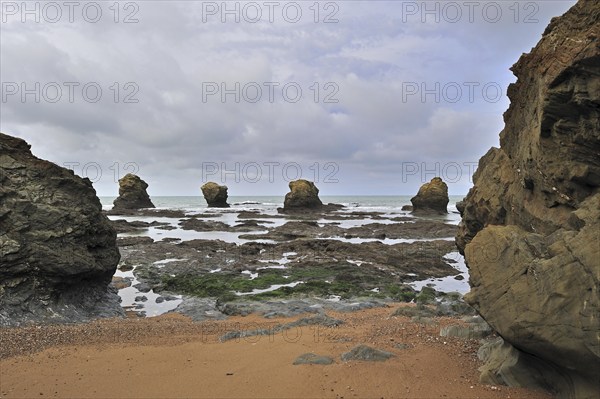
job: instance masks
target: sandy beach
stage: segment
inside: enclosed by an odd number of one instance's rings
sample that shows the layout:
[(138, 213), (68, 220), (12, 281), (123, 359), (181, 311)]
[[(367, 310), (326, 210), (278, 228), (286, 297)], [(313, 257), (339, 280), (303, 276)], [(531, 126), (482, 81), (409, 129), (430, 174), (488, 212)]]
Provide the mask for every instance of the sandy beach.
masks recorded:
[[(345, 322), (338, 327), (328, 327), (317, 325), (298, 327), (268, 335), (240, 338), (222, 342), (218, 338), (234, 330), (248, 331), (260, 328), (267, 329), (299, 318), (267, 320), (259, 316), (232, 317), (227, 320), (195, 323), (183, 316), (174, 314), (154, 318), (98, 321), (88, 324), (0, 329), (2, 345), (0, 365), (0, 395), (7, 398), (59, 397), (66, 398), (404, 398), (551, 398), (547, 394), (531, 390), (479, 385), (477, 368), (481, 365), (476, 355), (479, 341), (439, 337), (440, 327), (459, 322), (452, 318), (437, 318), (425, 323), (415, 322), (406, 317), (391, 316), (395, 308), (404, 304), (349, 313), (327, 313)], [(386, 361), (342, 361), (339, 356), (360, 344), (391, 352), (396, 356)], [(293, 365), (294, 360), (304, 352), (333, 357), (332, 365)]]

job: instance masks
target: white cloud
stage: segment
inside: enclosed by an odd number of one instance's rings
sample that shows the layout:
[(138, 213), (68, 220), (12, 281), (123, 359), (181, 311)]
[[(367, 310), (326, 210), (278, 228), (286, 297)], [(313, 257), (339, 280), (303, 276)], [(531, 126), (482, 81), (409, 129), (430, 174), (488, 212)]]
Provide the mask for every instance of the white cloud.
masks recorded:
[[(18, 15), (1, 24), (0, 75), (4, 91), (9, 84), (44, 87), (49, 82), (78, 82), (73, 103), (66, 100), (69, 89), (63, 85), (63, 99), (53, 104), (43, 96), (38, 104), (28, 95), (24, 103), (19, 93), (3, 98), (0, 126), (3, 132), (20, 136), (32, 143), (34, 153), (60, 164), (72, 162), (101, 164), (104, 174), (95, 184), (100, 194), (116, 194), (117, 188), (113, 174), (126, 173), (122, 166), (134, 164), (154, 195), (197, 195), (205, 162), (234, 164), (248, 162), (299, 162), (307, 172), (310, 165), (338, 164), (340, 183), (328, 187), (337, 194), (412, 193), (421, 181), (398, 182), (398, 172), (406, 162), (475, 162), (497, 139), (507, 102), (505, 96), (497, 102), (486, 101), (479, 90), (471, 102), (465, 92), (458, 102), (419, 93), (407, 95), (408, 84), (427, 89), (452, 82), (477, 82), (481, 86), (492, 81), (504, 89), (513, 78), (508, 68), (538, 40), (550, 18), (565, 11), (574, 1), (536, 2), (538, 23), (523, 23), (525, 2), (517, 24), (506, 5), (504, 18), (493, 24), (479, 18), (472, 23), (464, 19), (457, 23), (421, 23), (420, 16), (402, 14), (408, 2), (336, 2), (338, 23), (313, 23), (312, 2), (303, 3), (303, 18), (296, 24), (286, 22), (279, 10), (273, 23), (221, 22), (218, 14), (203, 22), (202, 7), (210, 2), (131, 2), (140, 8), (133, 16), (139, 23), (123, 24), (122, 19), (135, 9), (120, 9), (119, 24), (105, 2), (103, 18), (97, 23), (88, 23), (78, 14), (75, 23), (20, 22)], [(249, 103), (242, 92), (239, 103), (229, 93), (222, 103), (220, 94), (202, 96), (210, 82), (230, 88), (251, 83), (263, 88), (259, 102)], [(287, 184), (280, 180), (261, 184), (228, 183), (237, 194), (285, 193)], [(298, 84), (303, 95), (295, 104), (285, 100), (281, 88), (287, 83)], [(80, 89), (90, 81), (102, 88), (102, 99), (97, 102), (88, 101)], [(450, 186), (453, 192), (466, 192), (470, 183), (466, 180)], [(272, 103), (265, 82), (278, 82)], [(335, 9), (320, 9), (319, 21)]]

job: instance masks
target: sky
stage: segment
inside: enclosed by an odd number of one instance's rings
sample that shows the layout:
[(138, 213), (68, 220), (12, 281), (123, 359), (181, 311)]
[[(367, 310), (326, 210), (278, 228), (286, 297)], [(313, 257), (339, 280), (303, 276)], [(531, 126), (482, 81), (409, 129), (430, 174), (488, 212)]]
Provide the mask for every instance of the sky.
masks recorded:
[(0, 131), (28, 140), (35, 155), (74, 170), (76, 174), (91, 179), (99, 196), (117, 196), (119, 178), (132, 171), (148, 182), (150, 196), (200, 195), (200, 186), (209, 180), (229, 186), (229, 195), (285, 195), (289, 181), (302, 177), (315, 182), (322, 195), (409, 195), (437, 175), (448, 183), (450, 195), (467, 194), (478, 159), (492, 146), (498, 146), (498, 136), (503, 127), (502, 113), (508, 108), (507, 86), (516, 80), (509, 68), (535, 45), (552, 17), (564, 14), (576, 1), (308, 1), (74, 1), (38, 2), (4, 1), (0, 2)]

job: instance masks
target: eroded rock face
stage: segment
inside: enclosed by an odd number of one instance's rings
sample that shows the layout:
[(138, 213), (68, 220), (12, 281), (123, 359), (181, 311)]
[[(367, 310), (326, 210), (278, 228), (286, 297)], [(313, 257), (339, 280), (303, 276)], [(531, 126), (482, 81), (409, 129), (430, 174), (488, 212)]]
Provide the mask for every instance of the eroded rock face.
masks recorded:
[(209, 207), (229, 207), (229, 204), (227, 203), (228, 195), (228, 187), (223, 185), (219, 185), (213, 182), (208, 182), (201, 187), (201, 189), (204, 197)]
[(412, 211), (418, 213), (440, 213), (444, 214), (447, 213), (447, 205), (449, 201), (448, 192), (448, 187), (442, 179), (438, 177), (434, 177), (429, 183), (426, 183), (421, 186), (416, 196), (410, 199), (413, 206)]
[[(528, 54), (523, 55), (512, 69), (519, 80), (508, 89), (511, 104), (504, 116), (505, 127), (501, 134), (501, 148), (492, 148), (481, 159), (474, 177), (474, 185), (461, 207), (462, 219), (456, 241), (470, 269), (472, 291), (465, 298), (506, 341), (524, 354), (509, 362), (495, 361), (503, 367), (485, 371), (487, 380), (497, 379), (511, 384), (509, 366), (531, 371), (531, 375), (520, 380), (558, 391), (564, 397), (598, 397), (600, 393), (597, 377), (600, 369), (599, 317), (600, 255), (600, 55), (598, 44), (600, 5), (593, 1), (580, 1), (561, 17), (553, 19), (537, 46)], [(499, 352), (513, 353), (507, 349)]]
[(146, 191), (148, 184), (136, 175), (132, 174), (127, 174), (119, 180), (119, 197), (114, 200), (113, 205), (113, 210), (134, 210), (144, 208), (153, 208), (155, 207)]
[(15, 326), (32, 322), (76, 322), (98, 317), (107, 317), (123, 315), (116, 292), (107, 289), (120, 257), (116, 242), (116, 234), (109, 221), (101, 212), (101, 205), (90, 181), (74, 175), (71, 171), (35, 157), (31, 154), (29, 145), (23, 140), (0, 133), (0, 326)]
[(318, 196), (319, 190), (314, 183), (303, 179), (299, 179), (289, 183), (290, 192), (286, 194), (284, 202), (284, 210), (307, 209), (316, 209), (321, 208), (323, 204)]

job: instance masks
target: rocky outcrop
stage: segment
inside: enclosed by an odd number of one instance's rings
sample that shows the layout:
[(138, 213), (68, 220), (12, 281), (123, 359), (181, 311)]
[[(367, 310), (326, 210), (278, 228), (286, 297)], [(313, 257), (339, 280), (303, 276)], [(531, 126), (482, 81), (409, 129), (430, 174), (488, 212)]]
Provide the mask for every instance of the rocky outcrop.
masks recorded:
[(416, 196), (410, 199), (413, 207), (412, 211), (416, 213), (439, 213), (443, 214), (447, 213), (447, 205), (449, 201), (448, 192), (448, 187), (442, 179), (438, 177), (434, 177), (429, 183), (426, 183), (421, 186)]
[(116, 234), (109, 221), (101, 212), (101, 205), (89, 180), (78, 177), (71, 171), (33, 156), (27, 143), (23, 140), (0, 133), (0, 326), (14, 326), (35, 322), (76, 322), (98, 317), (118, 316), (123, 314), (118, 295), (107, 289), (120, 257), (116, 242)]
[(208, 182), (201, 187), (201, 189), (204, 197), (209, 207), (217, 207), (226, 208), (230, 206), (227, 202), (228, 196), (228, 187), (223, 185), (219, 185), (213, 182)]
[(113, 203), (113, 211), (126, 210), (135, 210), (143, 208), (153, 208), (155, 207), (146, 191), (148, 184), (136, 175), (132, 174), (127, 174), (119, 180), (119, 197), (116, 198)]
[(516, 367), (518, 375), (529, 369), (531, 374), (519, 380), (557, 391), (561, 397), (599, 397), (600, 393), (597, 377), (600, 366), (599, 317), (600, 253), (600, 52), (598, 44), (600, 5), (592, 0), (579, 2), (560, 18), (553, 19), (535, 48), (521, 57), (512, 69), (518, 80), (507, 89), (511, 104), (504, 116), (505, 126), (500, 136), (501, 148), (492, 148), (481, 159), (474, 177), (474, 184), (461, 207), (462, 219), (456, 241), (469, 267), (472, 290), (465, 298), (505, 340), (496, 352), (510, 360), (489, 359), (499, 367), (485, 369), (485, 379), (516, 384), (509, 367)]
[(320, 209), (323, 205), (318, 196), (319, 190), (314, 183), (303, 179), (299, 179), (289, 183), (290, 192), (286, 194), (284, 202), (284, 211), (303, 209)]

